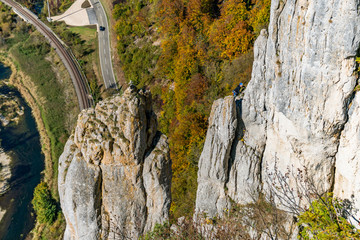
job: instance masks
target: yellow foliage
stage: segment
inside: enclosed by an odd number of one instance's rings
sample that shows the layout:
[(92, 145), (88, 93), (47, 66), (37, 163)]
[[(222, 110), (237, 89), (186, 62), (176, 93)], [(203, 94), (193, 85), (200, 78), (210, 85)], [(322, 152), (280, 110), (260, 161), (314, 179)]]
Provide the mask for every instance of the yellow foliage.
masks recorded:
[[(270, 0), (257, 0), (254, 5), (249, 6), (242, 0), (229, 0), (221, 2), (210, 0), (160, 0), (159, 9), (157, 13), (159, 21), (158, 29), (162, 39), (161, 46), (162, 53), (157, 65), (161, 75), (168, 80), (168, 85), (172, 90), (163, 92), (162, 129), (169, 137), (170, 148), (173, 165), (173, 192), (173, 204), (171, 208), (173, 213), (182, 208), (182, 199), (186, 196), (190, 198), (195, 197), (193, 186), (184, 186), (196, 179), (196, 166), (205, 137), (207, 128), (207, 120), (212, 100), (208, 100), (207, 93), (210, 89), (210, 84), (219, 85), (223, 79), (221, 71), (221, 64), (237, 58), (251, 49), (259, 26), (267, 22)], [(219, 66), (220, 72), (216, 69), (217, 63), (221, 63)], [(190, 182), (183, 178), (194, 179)], [(226, 84), (227, 88), (232, 85)], [(239, 80), (233, 78), (234, 82)]]
[(252, 43), (253, 39), (253, 35), (247, 22), (248, 16), (248, 12), (246, 8), (246, 4), (241, 0), (230, 0), (225, 2), (221, 10), (221, 16), (218, 20), (217, 19), (209, 30), (210, 41), (215, 45), (219, 47), (221, 51), (221, 57), (230, 59), (234, 59), (251, 48)]
[[(160, 123), (161, 129), (169, 138), (171, 156), (173, 164), (173, 204), (171, 208), (173, 212), (184, 211), (191, 216), (192, 209), (188, 205), (193, 203), (195, 197), (197, 164), (205, 138), (209, 112), (214, 99), (229, 93), (230, 88), (247, 78), (251, 72), (251, 64), (245, 64), (238, 60), (244, 57), (251, 60), (247, 55), (259, 30), (268, 21), (270, 0), (227, 0), (223, 1), (215, 0), (135, 0), (122, 2), (115, 5), (113, 14), (117, 20), (115, 27), (118, 43), (118, 51), (124, 66), (130, 66), (123, 69), (126, 76), (133, 76), (126, 71), (132, 71), (142, 77), (142, 71), (136, 71), (140, 66), (151, 75), (148, 82), (156, 82), (161, 91), (157, 94), (161, 95), (161, 114)], [(161, 39), (161, 51), (153, 50), (153, 39)], [(152, 51), (159, 53), (158, 58), (144, 61)]]

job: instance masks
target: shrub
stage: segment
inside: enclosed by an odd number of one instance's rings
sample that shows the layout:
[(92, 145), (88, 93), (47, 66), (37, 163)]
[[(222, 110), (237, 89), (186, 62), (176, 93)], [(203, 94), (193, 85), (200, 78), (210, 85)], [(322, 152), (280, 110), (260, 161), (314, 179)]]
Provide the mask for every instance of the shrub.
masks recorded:
[(165, 224), (161, 224), (157, 223), (154, 228), (153, 231), (149, 232), (144, 236), (141, 238), (139, 239), (144, 240), (162, 239), (170, 239), (171, 234), (170, 225), (168, 222), (163, 223)]
[(275, 164), (273, 172), (266, 171), (267, 178), (266, 183), (268, 187), (266, 200), (274, 201), (279, 208), (279, 206), (295, 218), (299, 231), (299, 239), (360, 239), (360, 231), (356, 229), (352, 222), (360, 223), (355, 217), (357, 210), (353, 206), (353, 200), (346, 199), (342, 200), (333, 197), (333, 194), (324, 188), (321, 181), (315, 181), (309, 172), (307, 167), (303, 166), (302, 168), (293, 169), (289, 167), (285, 174), (281, 173), (277, 167), (277, 159), (275, 159)]
[(168, 222), (161, 224), (156, 224), (153, 230), (145, 234), (144, 236), (140, 237), (140, 240), (178, 240), (182, 239), (193, 240), (201, 240), (206, 239), (198, 232), (198, 226), (193, 222), (191, 218), (182, 217), (178, 220), (177, 224), (172, 225)]
[(302, 239), (360, 239), (360, 231), (355, 228), (347, 219), (351, 210), (347, 209), (350, 205), (347, 201), (343, 201), (333, 197), (333, 196), (330, 192), (322, 197), (313, 201), (310, 206), (308, 210), (300, 214), (298, 224), (300, 230), (299, 234)]
[(48, 185), (44, 182), (42, 182), (35, 188), (34, 193), (34, 197), (32, 201), (33, 206), (37, 216), (37, 220), (41, 223), (53, 223), (56, 218), (57, 214), (57, 207), (56, 202), (53, 198), (50, 191)]

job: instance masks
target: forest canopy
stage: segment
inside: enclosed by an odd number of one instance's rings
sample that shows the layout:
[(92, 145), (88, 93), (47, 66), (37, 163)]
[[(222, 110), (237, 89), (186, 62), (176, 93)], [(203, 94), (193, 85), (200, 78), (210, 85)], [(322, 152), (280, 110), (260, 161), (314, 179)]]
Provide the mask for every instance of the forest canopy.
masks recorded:
[(160, 123), (161, 131), (169, 137), (171, 156), (173, 163), (173, 176), (172, 191), (173, 201), (171, 209), (172, 216), (176, 218), (185, 215), (191, 215), (193, 211), (196, 191), (197, 165), (204, 143), (207, 126), (207, 121), (212, 103), (216, 99), (230, 94), (232, 89), (241, 82), (245, 84), (250, 80), (253, 57), (252, 50), (253, 44), (261, 29), (267, 27), (270, 13), (270, 0), (135, 0), (120, 2), (114, 6), (113, 15), (116, 20), (117, 49), (126, 79), (139, 87), (145, 87), (151, 89), (157, 104), (156, 109), (160, 116)]

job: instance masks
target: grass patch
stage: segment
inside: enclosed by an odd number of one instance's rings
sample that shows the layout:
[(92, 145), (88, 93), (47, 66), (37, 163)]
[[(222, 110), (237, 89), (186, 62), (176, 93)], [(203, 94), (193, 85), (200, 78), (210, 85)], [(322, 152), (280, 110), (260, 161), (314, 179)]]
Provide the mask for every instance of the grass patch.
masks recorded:
[(53, 224), (52, 225), (46, 224), (39, 224), (39, 228), (32, 231), (32, 239), (37, 240), (51, 239), (56, 240), (61, 240), (63, 239), (63, 235), (65, 231), (66, 223), (65, 219), (62, 213), (60, 212), (57, 216), (57, 218)]
[(42, 36), (36, 33), (33, 33), (24, 41), (14, 45), (10, 50), (11, 55), (15, 58), (17, 67), (31, 78), (33, 82), (37, 87), (37, 90), (40, 96), (44, 99), (45, 103), (43, 106), (39, 106), (41, 111), (41, 115), (49, 137), (51, 142), (51, 146), (53, 165), (53, 171), (56, 177), (57, 175), (58, 159), (63, 150), (65, 142), (60, 139), (68, 139), (69, 134), (64, 125), (67, 120), (67, 103), (64, 96), (64, 87), (57, 81), (56, 74), (52, 70), (51, 63), (45, 59), (51, 50), (49, 45)]
[(95, 103), (102, 99), (102, 94), (101, 83), (99, 83), (98, 79), (102, 75), (99, 73), (100, 69), (98, 64), (94, 64), (94, 59), (98, 59), (98, 41), (97, 37), (96, 26), (84, 27), (69, 27), (62, 23), (54, 22), (51, 27), (54, 31), (70, 48), (74, 54), (78, 61), (88, 81), (91, 93), (94, 99)]
[(96, 28), (95, 24), (94, 26), (80, 27), (68, 27), (68, 29), (75, 33), (79, 34), (81, 39), (85, 41), (92, 41), (97, 38)]
[(58, 13), (63, 13), (70, 8), (70, 7), (74, 2), (74, 0), (66, 0), (62, 1), (62, 2), (59, 8), (57, 9), (59, 10)]

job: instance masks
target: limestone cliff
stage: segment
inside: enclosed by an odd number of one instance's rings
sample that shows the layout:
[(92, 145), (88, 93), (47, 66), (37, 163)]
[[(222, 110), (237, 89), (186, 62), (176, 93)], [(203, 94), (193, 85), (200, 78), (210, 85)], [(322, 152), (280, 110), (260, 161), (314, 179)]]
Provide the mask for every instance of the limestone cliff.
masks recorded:
[[(271, 17), (268, 31), (263, 30), (255, 43), (252, 78), (248, 85), (243, 98), (235, 102), (232, 97), (218, 100), (213, 105), (205, 144), (199, 164), (196, 212), (205, 212), (210, 216), (220, 215), (229, 205), (228, 196), (239, 203), (248, 203), (261, 191), (266, 192), (268, 174), (276, 169), (284, 174), (290, 169), (306, 168), (313, 181), (323, 190), (333, 190), (340, 198), (349, 198), (354, 194), (357, 208), (360, 209), (359, 178), (360, 142), (359, 138), (360, 120), (360, 93), (354, 91), (358, 79), (356, 57), (359, 51), (360, 35), (360, 17), (359, 12), (360, 2), (356, 0), (337, 1), (317, 0), (273, 0), (271, 4)], [(294, 184), (290, 177), (290, 185)]]
[(62, 210), (65, 216), (67, 225), (64, 239), (136, 239), (145, 232), (153, 228), (156, 223), (160, 223), (168, 219), (171, 197), (170, 193), (171, 179), (171, 163), (169, 155), (169, 149), (166, 137), (157, 131), (157, 120), (151, 106), (151, 97), (149, 92), (138, 91), (135, 87), (129, 87), (122, 96), (116, 96), (108, 100), (98, 103), (94, 109), (84, 110), (79, 116), (76, 129), (67, 142), (64, 151), (59, 160), (59, 170), (58, 183)]

